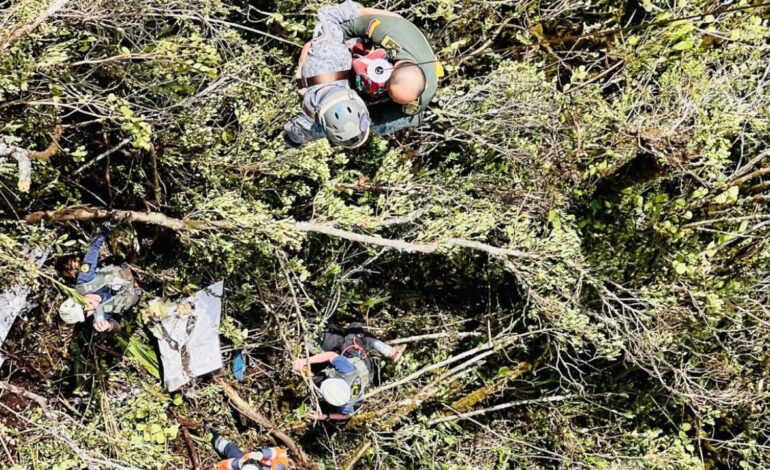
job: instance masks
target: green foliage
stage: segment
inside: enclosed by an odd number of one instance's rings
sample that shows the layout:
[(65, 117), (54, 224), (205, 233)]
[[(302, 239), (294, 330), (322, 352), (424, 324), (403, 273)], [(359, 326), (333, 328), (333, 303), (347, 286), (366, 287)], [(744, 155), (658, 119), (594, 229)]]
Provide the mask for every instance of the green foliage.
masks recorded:
[[(1, 461), (8, 468), (100, 466), (83, 456), (143, 469), (186, 465), (189, 453), (168, 407), (189, 418), (229, 426), (228, 436), (246, 448), (273, 444), (261, 429), (235, 435), (235, 422), (221, 390), (205, 378), (179, 396), (160, 390), (158, 360), (147, 333), (130, 318), (124, 318), (125, 335), (106, 339), (81, 328), (70, 331), (56, 319), (56, 308), (68, 293), (94, 222), (20, 223), (27, 213), (81, 205), (158, 212), (177, 219), (226, 222), (229, 228), (174, 231), (138, 223), (114, 237), (108, 251), (127, 258), (147, 291), (166, 298), (225, 277), (227, 293), (220, 333), (225, 349), (242, 348), (250, 367), (240, 389), (254, 407), (288, 430), (323, 468), (342, 467), (365, 438), (374, 443), (359, 462), (365, 468), (590, 468), (611, 469), (768, 468), (767, 286), (770, 263), (767, 239), (770, 106), (766, 9), (717, 10), (707, 1), (478, 2), (447, 0), (420, 1), (400, 11), (422, 27), (448, 72), (423, 128), (391, 137), (374, 138), (360, 151), (343, 151), (320, 140), (295, 151), (283, 147), (281, 126), (300, 111), (290, 77), (302, 42), (309, 40), (319, 2), (109, 1), (76, 2), (8, 45), (0, 54), (0, 142), (34, 150), (46, 148), (58, 121), (64, 126), (59, 152), (48, 161), (34, 161), (31, 193), (16, 194), (16, 161), (0, 159), (0, 269), (3, 287), (19, 281), (31, 285), (38, 308), (16, 325), (6, 345), (8, 379), (47, 398), (54, 416), (33, 405), (13, 405), (0, 417)], [(410, 344), (404, 360), (384, 368), (382, 378), (396, 380), (493, 340), (493, 353), (456, 371), (454, 363), (374, 397), (361, 411), (375, 416), (357, 425), (326, 432), (297, 424), (313, 407), (304, 382), (290, 371), (291, 360), (304, 355), (324, 322), (365, 322), (382, 338), (446, 332), (446, 337)], [(344, 231), (439, 247), (434, 254), (406, 253), (339, 237), (297, 231), (295, 221), (327, 222)], [(50, 2), (10, 1), (0, 41), (36, 18)], [(430, 421), (454, 415), (448, 406), (472, 395), (483, 398), (467, 412), (521, 400), (527, 403), (439, 424)], [(520, 251), (528, 256), (495, 257), (479, 250), (447, 248), (452, 238)], [(52, 260), (40, 271), (19, 256), (25, 244), (51, 248)], [(217, 458), (198, 430), (190, 430), (207, 466)], [(521, 361), (540, 364), (529, 373), (512, 377)], [(419, 405), (400, 401), (418, 394)], [(559, 394), (567, 399), (536, 403)]]

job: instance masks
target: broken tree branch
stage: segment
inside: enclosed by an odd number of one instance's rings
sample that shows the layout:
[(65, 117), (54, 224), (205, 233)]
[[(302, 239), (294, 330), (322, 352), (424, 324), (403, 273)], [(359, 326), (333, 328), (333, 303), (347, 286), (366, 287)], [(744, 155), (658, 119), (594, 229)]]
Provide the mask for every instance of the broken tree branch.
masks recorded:
[(200, 460), (198, 456), (197, 452), (192, 440), (188, 429), (180, 417), (177, 411), (173, 407), (169, 407), (170, 412), (179, 424), (181, 428), (183, 433), (183, 437), (186, 444), (190, 453), (192, 464), (194, 470), (200, 470)]
[(453, 339), (457, 338), (458, 339), (473, 336), (481, 336), (482, 332), (439, 332), (441, 333), (436, 333), (412, 336), (388, 341), (388, 344), (392, 345), (396, 345), (426, 340), (445, 338), (448, 337)]
[(49, 413), (50, 409), (48, 405), (47, 399), (41, 396), (22, 388), (9, 383), (5, 381), (0, 381), (0, 388), (14, 394), (25, 397), (34, 401), (38, 404), (45, 413)]
[(44, 221), (83, 221), (103, 219), (114, 217), (130, 222), (139, 222), (158, 225), (174, 230), (208, 230), (220, 228), (226, 228), (230, 225), (224, 221), (204, 221), (185, 219), (176, 219), (157, 212), (147, 212), (120, 210), (101, 209), (82, 207), (72, 207), (67, 209), (33, 212), (24, 217), (25, 223), (34, 224)]
[(348, 462), (344, 468), (344, 470), (352, 470), (360, 459), (363, 457), (366, 452), (372, 445), (372, 441), (367, 439), (361, 444), (355, 453), (352, 457)]
[(67, 4), (70, 0), (56, 0), (49, 7), (39, 14), (34, 21), (15, 30), (6, 38), (1, 40), (0, 45), (0, 51), (5, 50), (8, 46), (21, 37), (27, 34), (35, 29), (43, 22), (53, 15)]
[(484, 252), (495, 257), (504, 257), (508, 256), (519, 257), (530, 257), (530, 254), (522, 251), (491, 246), (477, 241), (456, 238), (452, 238), (442, 243), (435, 242), (429, 243), (415, 243), (361, 234), (336, 228), (332, 225), (327, 223), (307, 222), (296, 222), (293, 227), (301, 232), (319, 233), (361, 243), (389, 248), (408, 253), (419, 253), (432, 254), (437, 252), (442, 248), (467, 248)]
[(544, 403), (550, 403), (567, 400), (576, 397), (576, 395), (557, 395), (537, 399), (521, 400), (502, 404), (487, 408), (465, 413), (459, 413), (455, 415), (435, 419), (428, 422), (427, 426), (464, 419), (492, 412), (519, 406)]
[(258, 424), (288, 447), (297, 463), (300, 468), (316, 469), (316, 466), (294, 440), (278, 428), (273, 422), (263, 415), (254, 410), (238, 393), (227, 381), (220, 377), (215, 380), (219, 385), (223, 387), (223, 391), (230, 400), (232, 405), (243, 415)]
[(37, 160), (48, 161), (58, 150), (59, 146), (58, 142), (62, 132), (62, 127), (59, 123), (57, 126), (51, 142), (47, 148), (43, 152), (31, 151), (17, 146), (13, 146), (0, 142), (0, 157), (11, 157), (17, 160), (18, 168), (18, 189), (22, 192), (28, 192), (31, 184), (31, 160)]
[[(456, 238), (450, 239), (442, 243), (436, 242), (422, 244), (362, 234), (336, 228), (327, 223), (285, 221), (288, 226), (302, 233), (319, 233), (361, 243), (383, 247), (409, 253), (421, 253), (430, 254), (439, 252), (443, 248), (465, 248), (483, 252), (495, 257), (531, 257), (531, 254), (518, 250), (496, 247), (476, 241)], [(34, 224), (44, 220), (49, 221), (85, 221), (115, 217), (131, 222), (139, 222), (158, 225), (175, 230), (207, 230), (233, 228), (227, 221), (207, 221), (173, 218), (158, 212), (102, 209), (82, 207), (71, 207), (55, 211), (41, 211), (28, 214), (24, 219), (26, 223)]]

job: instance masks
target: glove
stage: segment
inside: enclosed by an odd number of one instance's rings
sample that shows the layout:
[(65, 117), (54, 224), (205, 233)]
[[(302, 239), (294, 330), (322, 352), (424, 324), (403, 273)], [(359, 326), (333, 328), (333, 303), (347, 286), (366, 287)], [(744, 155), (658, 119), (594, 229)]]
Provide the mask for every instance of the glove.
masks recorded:
[(116, 228), (116, 224), (115, 224), (110, 221), (105, 221), (101, 226), (101, 230), (103, 234), (108, 234)]

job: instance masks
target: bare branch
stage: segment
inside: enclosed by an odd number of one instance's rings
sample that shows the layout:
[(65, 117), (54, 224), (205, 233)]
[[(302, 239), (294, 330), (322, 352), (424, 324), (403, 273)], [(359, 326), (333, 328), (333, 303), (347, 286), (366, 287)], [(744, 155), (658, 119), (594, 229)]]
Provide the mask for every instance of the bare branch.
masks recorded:
[(12, 43), (24, 35), (25, 35), (32, 31), (43, 22), (69, 3), (69, 0), (57, 0), (40, 14), (33, 22), (22, 27), (14, 31), (6, 38), (0, 42), (0, 51), (4, 50)]
[(215, 380), (222, 387), (224, 392), (230, 400), (232, 405), (243, 415), (258, 424), (271, 434), (284, 443), (291, 451), (295, 460), (301, 468), (313, 469), (317, 468), (303, 450), (298, 446), (294, 440), (278, 428), (273, 422), (263, 415), (254, 410), (246, 401), (242, 399), (238, 393), (227, 381), (220, 377)]

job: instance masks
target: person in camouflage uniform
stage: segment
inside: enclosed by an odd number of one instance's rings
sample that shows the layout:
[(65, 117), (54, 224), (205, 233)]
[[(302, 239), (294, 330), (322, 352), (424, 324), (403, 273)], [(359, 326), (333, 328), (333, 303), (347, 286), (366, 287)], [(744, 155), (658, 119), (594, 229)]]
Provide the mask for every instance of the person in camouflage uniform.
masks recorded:
[(422, 122), (425, 110), (437, 92), (438, 80), (444, 73), (442, 67), (425, 36), (413, 23), (397, 14), (383, 10), (365, 9), (359, 17), (345, 21), (342, 25), (345, 41), (361, 41), (366, 49), (385, 49), (394, 67), (388, 83), (387, 97), (374, 103), (367, 103), (372, 121), (372, 131), (378, 135), (385, 135), (404, 128), (417, 126)]
[(62, 303), (59, 310), (61, 319), (70, 324), (82, 322), (88, 320), (92, 323), (95, 330), (99, 332), (116, 332), (120, 330), (120, 325), (113, 316), (121, 314), (138, 303), (143, 292), (134, 280), (129, 265), (117, 266), (112, 265), (99, 267), (98, 264), (101, 247), (108, 238), (113, 228), (113, 224), (105, 223), (99, 233), (92, 241), (83, 260), (77, 277), (75, 291), (86, 303), (86, 309), (81, 305), (81, 301), (71, 298)]

